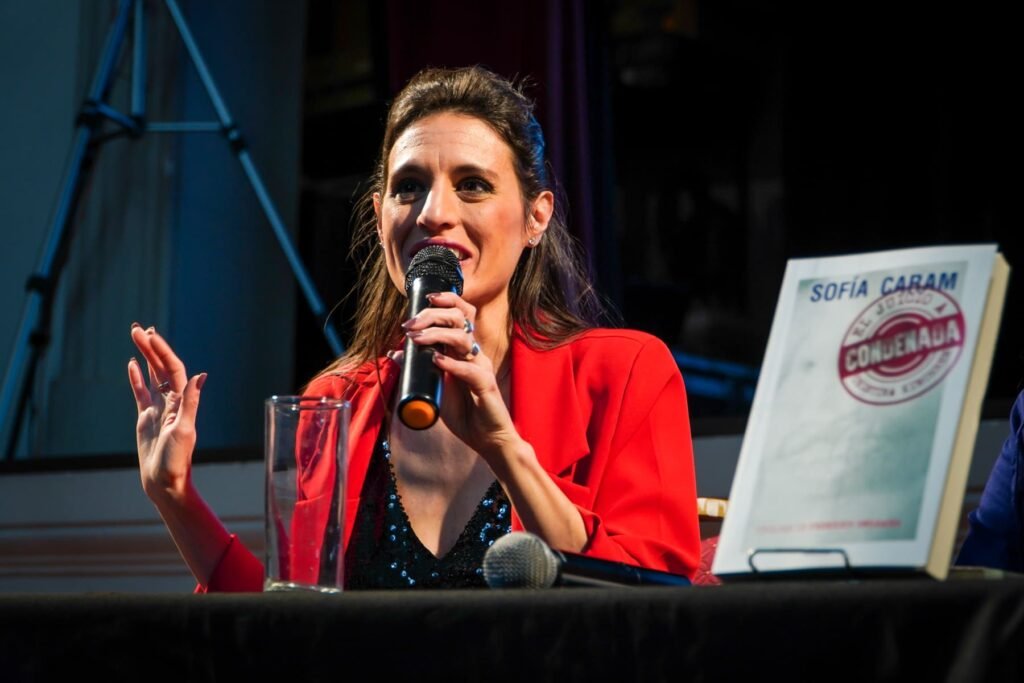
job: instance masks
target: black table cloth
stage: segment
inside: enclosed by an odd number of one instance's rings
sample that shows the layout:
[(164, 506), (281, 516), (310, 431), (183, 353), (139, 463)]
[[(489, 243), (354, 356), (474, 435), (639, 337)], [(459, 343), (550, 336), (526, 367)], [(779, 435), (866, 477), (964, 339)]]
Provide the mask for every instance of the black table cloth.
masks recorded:
[(144, 594), (0, 595), (0, 681), (85, 678), (89, 680), (188, 681), (261, 680), (302, 681), (433, 680), (459, 681), (728, 680), (770, 676), (772, 680), (1024, 680), (1024, 582), (1018, 579), (933, 581), (922, 579), (863, 581), (771, 582), (677, 588), (561, 588), (542, 590), (475, 590), (408, 592), (350, 592), (339, 595), (272, 594), (150, 595)]

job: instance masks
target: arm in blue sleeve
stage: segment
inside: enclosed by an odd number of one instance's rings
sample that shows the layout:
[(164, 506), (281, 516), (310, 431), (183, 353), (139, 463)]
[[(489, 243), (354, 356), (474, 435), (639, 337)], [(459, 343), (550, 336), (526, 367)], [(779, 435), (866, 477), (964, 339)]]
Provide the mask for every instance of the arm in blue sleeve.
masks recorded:
[(1024, 391), (1017, 398), (1010, 417), (1010, 435), (1004, 443), (1001, 452), (986, 483), (979, 506), (968, 515), (969, 531), (955, 563), (964, 566), (986, 566), (1020, 572), (1024, 571), (1024, 540), (1022, 536), (1024, 512), (1024, 431)]

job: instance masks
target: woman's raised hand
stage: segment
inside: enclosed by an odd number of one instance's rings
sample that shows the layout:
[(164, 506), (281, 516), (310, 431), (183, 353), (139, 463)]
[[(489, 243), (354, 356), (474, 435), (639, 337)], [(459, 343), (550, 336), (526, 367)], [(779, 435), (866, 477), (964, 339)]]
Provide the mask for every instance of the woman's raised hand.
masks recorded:
[(184, 365), (168, 344), (153, 328), (143, 329), (137, 322), (131, 326), (131, 339), (146, 360), (148, 381), (138, 361), (133, 357), (128, 366), (129, 380), (138, 409), (138, 418), (136, 427), (140, 474), (144, 491), (155, 502), (162, 499), (183, 497), (190, 480), (192, 455), (196, 441), (195, 422), (201, 390), (206, 378), (205, 373), (188, 378)]
[(418, 344), (443, 345), (445, 352), (435, 356), (435, 364), (446, 373), (445, 396), (441, 409), (442, 418), (452, 432), (490, 462), (490, 455), (521, 440), (516, 430), (501, 391), (492, 359), (483, 351), (475, 336), (476, 308), (454, 293), (446, 292), (430, 296), (430, 307), (423, 310), (413, 319), (403, 324), (407, 334)]

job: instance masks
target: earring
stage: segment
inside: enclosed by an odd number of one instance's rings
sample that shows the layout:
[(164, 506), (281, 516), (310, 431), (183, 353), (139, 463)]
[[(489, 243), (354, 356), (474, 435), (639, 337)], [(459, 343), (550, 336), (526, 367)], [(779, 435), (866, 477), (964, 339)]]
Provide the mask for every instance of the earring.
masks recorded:
[(536, 242), (535, 240), (536, 239), (531, 237), (531, 238), (528, 239), (528, 243), (530, 246), (534, 246)]

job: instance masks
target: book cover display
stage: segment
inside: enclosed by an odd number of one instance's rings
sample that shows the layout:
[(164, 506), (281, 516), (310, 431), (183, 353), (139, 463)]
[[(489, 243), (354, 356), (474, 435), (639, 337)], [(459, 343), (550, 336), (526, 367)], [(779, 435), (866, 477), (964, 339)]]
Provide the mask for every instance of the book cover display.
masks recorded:
[(713, 571), (723, 575), (770, 571), (854, 567), (915, 569), (944, 577), (940, 545), (947, 542), (948, 506), (957, 506), (951, 522), (956, 523), (972, 446), (995, 339), (1007, 269), (994, 244), (915, 249), (789, 261), (743, 443)]

